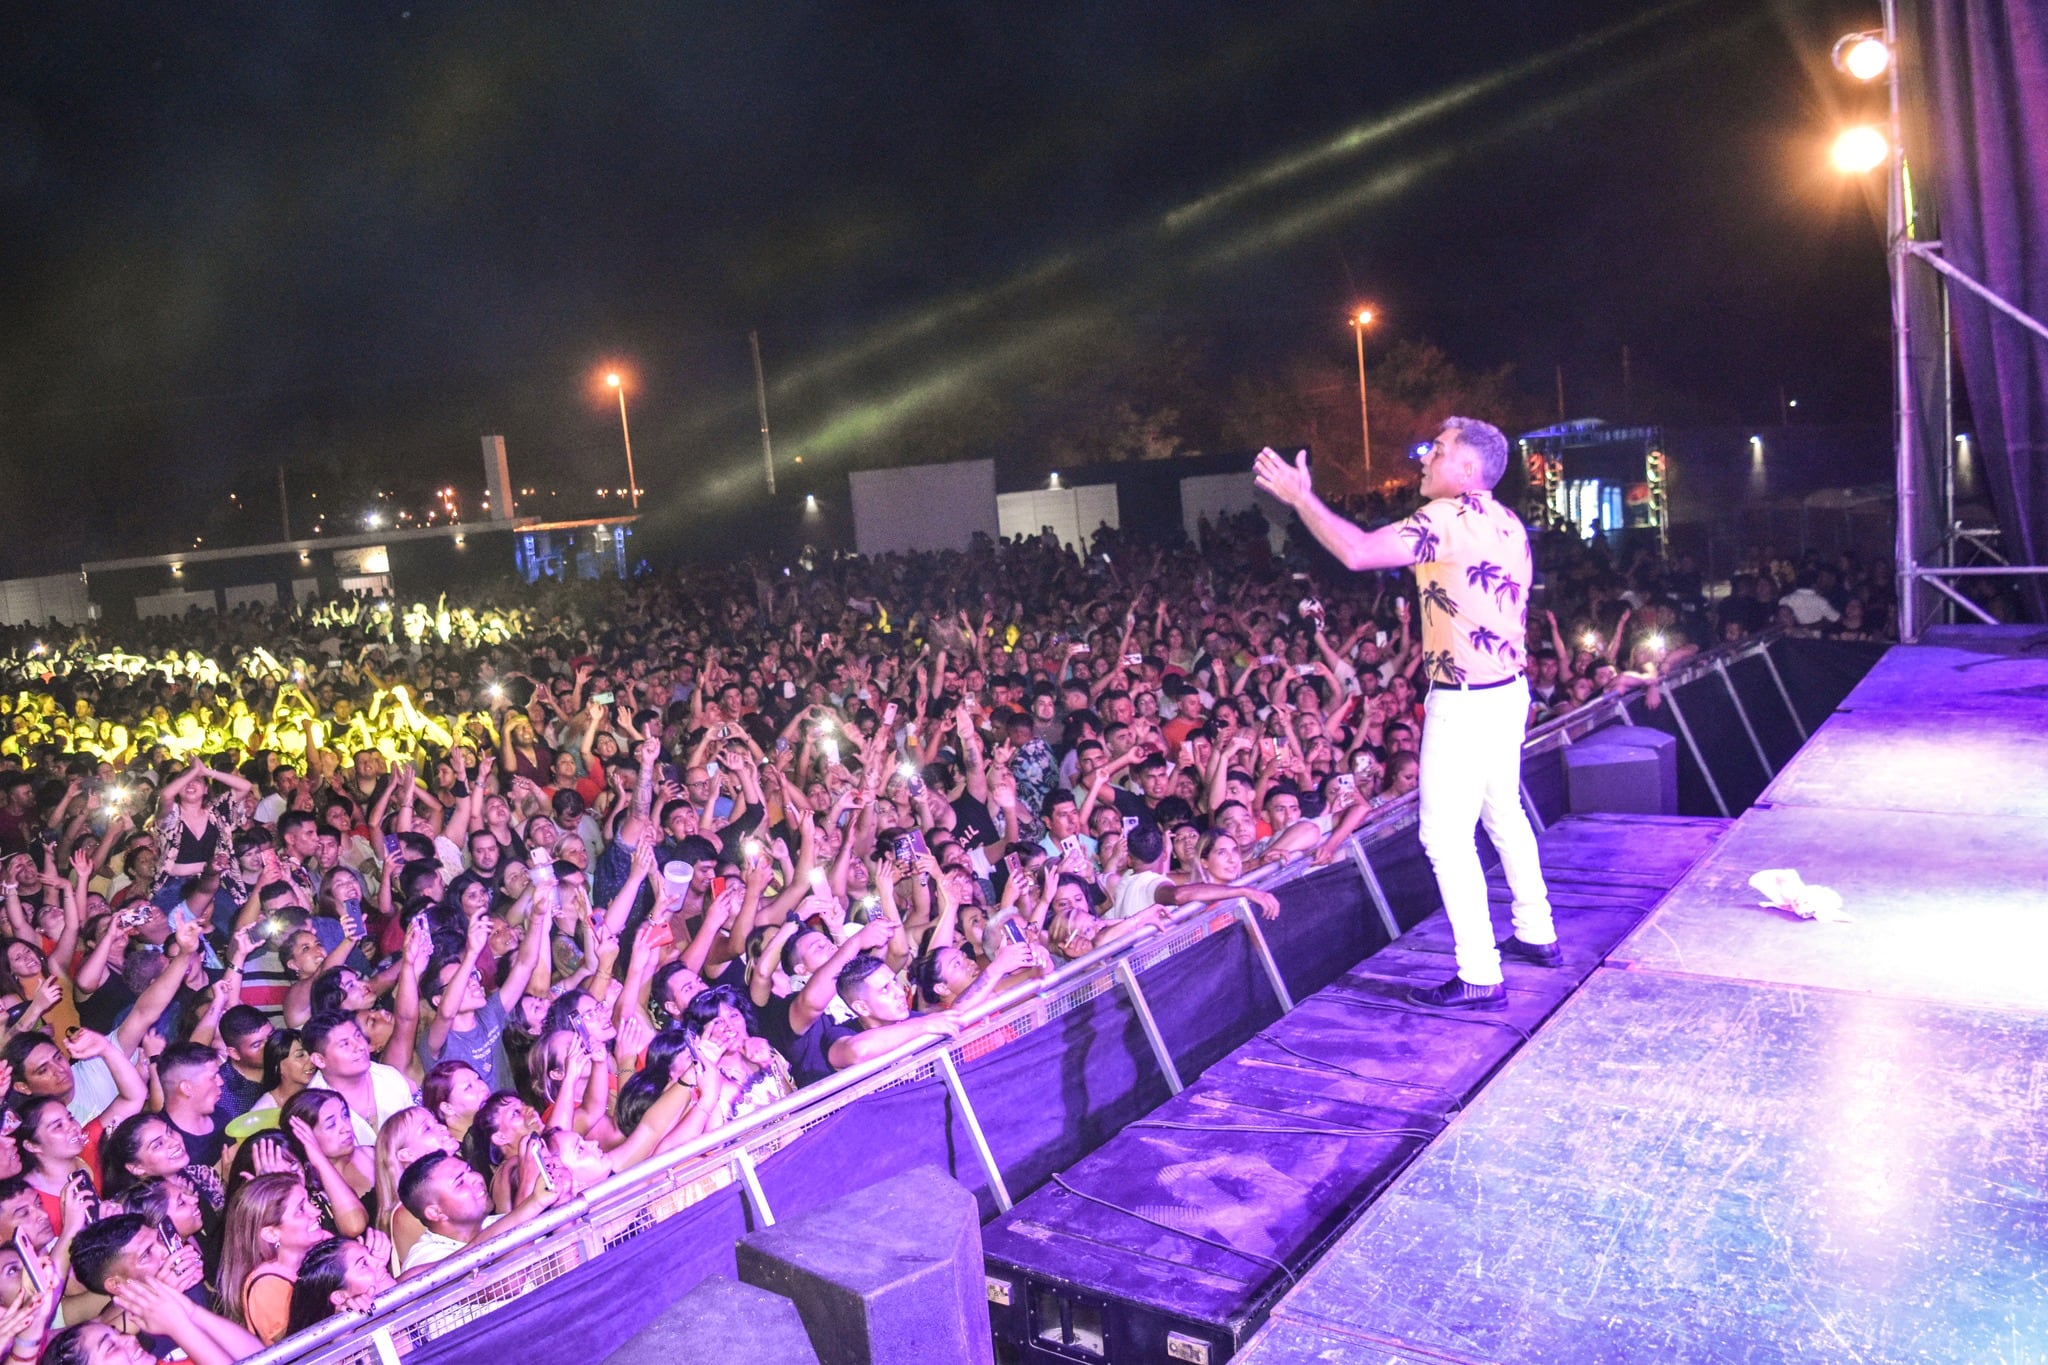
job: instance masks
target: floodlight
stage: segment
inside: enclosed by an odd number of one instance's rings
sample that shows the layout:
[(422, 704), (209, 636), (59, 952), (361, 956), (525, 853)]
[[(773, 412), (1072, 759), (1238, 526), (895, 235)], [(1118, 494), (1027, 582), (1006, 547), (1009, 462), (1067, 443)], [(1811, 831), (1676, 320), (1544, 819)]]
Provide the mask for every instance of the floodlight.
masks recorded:
[(1843, 130), (1837, 137), (1830, 151), (1831, 162), (1838, 171), (1847, 174), (1862, 174), (1877, 169), (1889, 160), (1891, 153), (1889, 141), (1883, 132), (1871, 125), (1858, 125)]
[(1834, 46), (1830, 59), (1838, 70), (1858, 81), (1869, 82), (1884, 76), (1890, 67), (1892, 54), (1880, 31), (1864, 31), (1844, 35)]

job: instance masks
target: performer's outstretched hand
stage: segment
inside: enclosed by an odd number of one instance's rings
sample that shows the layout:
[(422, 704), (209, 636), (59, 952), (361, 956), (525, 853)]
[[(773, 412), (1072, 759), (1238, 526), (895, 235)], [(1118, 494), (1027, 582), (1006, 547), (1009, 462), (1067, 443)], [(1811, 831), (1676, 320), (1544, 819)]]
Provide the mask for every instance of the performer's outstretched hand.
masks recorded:
[(1299, 452), (1292, 467), (1270, 447), (1262, 450), (1256, 458), (1254, 471), (1258, 487), (1291, 507), (1300, 508), (1313, 496), (1312, 482), (1306, 449)]

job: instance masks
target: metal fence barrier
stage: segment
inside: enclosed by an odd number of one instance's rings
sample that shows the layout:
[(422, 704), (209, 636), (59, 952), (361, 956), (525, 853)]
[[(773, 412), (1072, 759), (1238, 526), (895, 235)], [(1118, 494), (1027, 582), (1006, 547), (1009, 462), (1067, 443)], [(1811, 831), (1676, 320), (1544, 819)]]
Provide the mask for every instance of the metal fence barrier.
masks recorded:
[[(1008, 1210), (1014, 1198), (961, 1080), (960, 1066), (1058, 1019), (1108, 991), (1124, 993), (1168, 1088), (1177, 1093), (1183, 1081), (1144, 992), (1144, 972), (1217, 934), (1242, 933), (1284, 1013), (1294, 1002), (1260, 923), (1248, 901), (1182, 907), (1163, 932), (1111, 945), (973, 1010), (957, 1039), (917, 1043), (845, 1071), (611, 1179), (547, 1213), (514, 1235), (477, 1245), (384, 1292), (367, 1313), (339, 1314), (249, 1359), (246, 1365), (393, 1365), (417, 1346), (446, 1336), (615, 1247), (710, 1195), (737, 1184), (756, 1227), (775, 1221), (756, 1169), (758, 1161), (863, 1098), (894, 1086), (939, 1079), (949, 1093), (997, 1209)], [(1760, 657), (1802, 741), (1808, 732), (1770, 652), (1773, 635), (1697, 656), (1662, 682), (1663, 699), (1721, 814), (1731, 813), (1721, 788), (1676, 700), (1679, 691), (1712, 678), (1727, 694), (1767, 775), (1775, 771), (1727, 670)], [(1555, 800), (1538, 802), (1527, 783), (1533, 762), (1561, 767), (1562, 751), (1590, 732), (1611, 724), (1638, 724), (1639, 693), (1606, 694), (1531, 730), (1524, 744), (1524, 801), (1538, 829), (1563, 813), (1562, 785)], [(1417, 825), (1417, 799), (1412, 793), (1375, 814), (1347, 844), (1346, 860), (1359, 879), (1361, 901), (1390, 941), (1405, 927), (1378, 876), (1370, 849)], [(1298, 860), (1254, 873), (1246, 884), (1271, 891), (1326, 868)], [(1410, 924), (1435, 907), (1405, 917)]]

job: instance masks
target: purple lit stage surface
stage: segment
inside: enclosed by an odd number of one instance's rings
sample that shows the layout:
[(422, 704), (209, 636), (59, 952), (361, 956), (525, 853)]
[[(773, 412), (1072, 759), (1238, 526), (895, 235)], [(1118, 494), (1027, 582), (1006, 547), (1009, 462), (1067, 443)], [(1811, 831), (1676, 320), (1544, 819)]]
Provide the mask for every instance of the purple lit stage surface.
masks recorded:
[[(1945, 631), (1933, 646), (1893, 649), (1770, 787), (1670, 894), (1286, 1297), (1237, 1361), (1245, 1365), (1375, 1365), (1384, 1361), (2048, 1361), (2048, 1143), (2041, 1120), (2048, 1053), (2048, 844), (2035, 813), (2048, 813), (2048, 632)], [(1749, 875), (1783, 866), (1843, 893), (1849, 923), (1810, 923), (1759, 908)]]
[[(1186, 1088), (983, 1229), (990, 1275), (1005, 1282), (1054, 1287), (1105, 1307), (1110, 1361), (1152, 1360), (1170, 1328), (1209, 1344), (1217, 1361), (1250, 1331), (1288, 1281), (1440, 1131), (1447, 1117), (1555, 1011), (1612, 947), (1731, 827), (1726, 819), (1588, 815), (1562, 819), (1539, 837), (1565, 959), (1561, 970), (1507, 964), (1508, 1007), (1494, 1014), (1464, 1015), (1416, 1009), (1405, 998), (1413, 985), (1439, 983), (1455, 971), (1449, 925), (1438, 910), (1210, 1066)], [(1488, 878), (1498, 934), (1509, 933), (1508, 894), (1497, 867)], [(998, 1314), (998, 1336), (1022, 1348), (1029, 1343)]]
[(1938, 818), (2021, 817), (2036, 823), (2048, 818), (2048, 702), (2024, 701), (1996, 710), (1982, 707), (1840, 712), (1830, 718), (1763, 792), (1759, 804), (1836, 810), (1887, 811)]
[(2006, 710), (2031, 704), (2048, 710), (2048, 630), (2030, 627), (1946, 626), (1934, 628), (1914, 647), (1890, 650), (1840, 704), (1843, 711), (1864, 711), (1886, 709), (1975, 709)]
[[(2048, 1017), (1602, 968), (1275, 1310), (1270, 1328), (1237, 1358), (1246, 1365), (1403, 1359), (1536, 1362), (1789, 1361), (1981, 1362), (2048, 1359), (2048, 1195), (2043, 1192), (2038, 1069), (2048, 1050)], [(1312, 1355), (1280, 1343), (1286, 1334), (1317, 1343)]]
[(1933, 643), (1889, 650), (1764, 792), (1759, 804), (1849, 810), (1915, 812), (1936, 816), (2048, 818), (2048, 632), (2030, 628), (1946, 628), (1932, 634)]
[[(1610, 964), (1719, 977), (1915, 997), (1961, 1004), (2048, 1010), (2048, 842), (2042, 821), (2015, 817), (1959, 816), (1788, 806), (1752, 809), (1609, 959)], [(1760, 869), (1788, 868), (1843, 895), (1848, 923), (1813, 923), (1761, 908), (1747, 878)]]
[[(2048, 789), (2048, 631), (1979, 629), (1942, 631), (1938, 644), (1891, 649), (1776, 778), (1753, 808), (1609, 959), (1642, 968), (2027, 1009), (2048, 1009)], [(1841, 892), (1849, 923), (1817, 924), (1761, 909), (1747, 878), (1767, 868), (1793, 868), (1806, 880)]]

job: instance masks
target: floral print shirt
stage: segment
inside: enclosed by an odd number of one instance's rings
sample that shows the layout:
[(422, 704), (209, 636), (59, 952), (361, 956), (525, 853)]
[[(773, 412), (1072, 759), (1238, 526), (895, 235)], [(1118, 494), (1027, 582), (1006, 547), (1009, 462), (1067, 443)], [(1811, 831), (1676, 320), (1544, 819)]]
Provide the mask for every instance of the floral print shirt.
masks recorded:
[(1424, 674), (1433, 683), (1486, 684), (1511, 677), (1525, 670), (1526, 603), (1534, 569), (1528, 535), (1518, 516), (1485, 491), (1430, 501), (1396, 528), (1412, 552), (1419, 592)]

